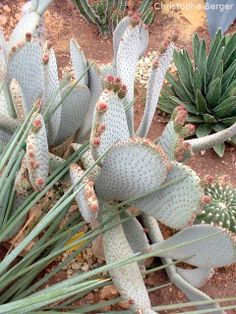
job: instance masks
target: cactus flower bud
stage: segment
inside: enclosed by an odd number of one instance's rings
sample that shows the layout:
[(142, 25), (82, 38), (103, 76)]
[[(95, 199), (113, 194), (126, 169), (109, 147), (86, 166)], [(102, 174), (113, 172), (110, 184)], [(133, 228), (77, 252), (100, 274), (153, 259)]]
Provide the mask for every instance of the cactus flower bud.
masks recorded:
[(27, 42), (31, 42), (32, 38), (32, 34), (28, 32), (28, 33), (25, 34), (25, 37)]
[(101, 142), (99, 137), (95, 138), (94, 138), (92, 143), (94, 147), (95, 146), (99, 146)]
[(44, 65), (47, 65), (49, 61), (49, 57), (46, 53), (44, 56), (43, 54), (42, 61)]
[(100, 135), (104, 132), (106, 128), (105, 124), (98, 124), (97, 129), (96, 127), (96, 132), (99, 136)]
[(211, 203), (212, 200), (210, 196), (206, 195), (204, 195), (202, 199), (202, 203), (206, 205), (210, 203)]
[(105, 103), (98, 103), (96, 107), (97, 108), (97, 112), (102, 113), (102, 112), (106, 112), (108, 108), (108, 105)]
[(32, 124), (32, 130), (35, 134), (36, 133), (40, 130), (42, 126), (42, 122), (40, 118), (35, 118)]
[(152, 65), (154, 69), (158, 68), (159, 64), (159, 60), (155, 58), (152, 63)]
[(43, 178), (38, 178), (35, 180), (35, 184), (38, 186), (42, 186), (46, 183), (45, 182)]

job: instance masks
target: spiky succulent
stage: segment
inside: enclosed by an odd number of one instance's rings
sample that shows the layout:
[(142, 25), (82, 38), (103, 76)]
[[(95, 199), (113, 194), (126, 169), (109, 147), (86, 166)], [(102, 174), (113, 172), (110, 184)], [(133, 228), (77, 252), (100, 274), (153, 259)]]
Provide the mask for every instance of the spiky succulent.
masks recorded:
[(236, 189), (230, 183), (225, 176), (214, 179), (212, 176), (207, 176), (205, 180), (206, 182), (205, 193), (209, 198), (209, 203), (204, 206), (202, 211), (197, 217), (195, 223), (203, 223), (216, 224), (228, 229), (233, 232), (236, 232)]
[[(159, 108), (169, 113), (171, 113), (175, 107), (182, 103), (189, 113), (188, 121), (197, 125), (196, 132), (197, 137), (201, 137), (216, 132), (223, 130), (236, 122), (236, 34), (230, 35), (222, 35), (219, 29), (212, 42), (208, 52), (207, 51), (205, 39), (199, 39), (198, 35), (195, 35), (193, 41), (193, 65), (187, 50), (175, 51), (174, 56), (174, 60), (177, 70), (176, 76), (168, 73), (166, 77), (168, 84), (162, 89), (162, 96), (159, 101)], [(214, 149), (219, 156), (224, 155), (224, 144), (214, 145)], [(236, 145), (236, 138), (234, 137), (229, 140)]]
[[(102, 36), (108, 36), (113, 32), (120, 21), (124, 16), (126, 12), (127, 8), (127, 0), (120, 0), (116, 1), (112, 0), (97, 0), (91, 3), (90, 1), (86, 0), (74, 0), (79, 10), (84, 17), (89, 21), (97, 26)], [(143, 21), (146, 25), (150, 25), (153, 21), (155, 16), (154, 11), (152, 7), (153, 1), (151, 0), (143, 0), (137, 12), (141, 15)]]

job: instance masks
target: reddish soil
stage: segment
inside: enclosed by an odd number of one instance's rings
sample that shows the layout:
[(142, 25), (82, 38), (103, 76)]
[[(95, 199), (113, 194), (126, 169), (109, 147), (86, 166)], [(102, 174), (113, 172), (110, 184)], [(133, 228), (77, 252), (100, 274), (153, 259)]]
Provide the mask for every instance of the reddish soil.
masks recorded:
[[(105, 39), (99, 37), (96, 27), (86, 22), (75, 8), (71, 0), (57, 0), (46, 14), (46, 24), (48, 32), (48, 37), (55, 47), (60, 68), (69, 65), (69, 40), (74, 37), (83, 49), (87, 57), (96, 61), (100, 64), (112, 61), (113, 54), (111, 38)], [(209, 37), (205, 23), (204, 16), (204, 12), (192, 13), (192, 14), (179, 11), (169, 12), (163, 15), (158, 10), (156, 21), (150, 28), (150, 50), (158, 50), (159, 45), (172, 30), (177, 28), (181, 29), (180, 39), (177, 43), (179, 47), (187, 47), (191, 50), (191, 37), (193, 32), (196, 31), (209, 42)], [(225, 154), (223, 158), (219, 158), (211, 149), (203, 154), (196, 154), (188, 164), (201, 176), (206, 174), (217, 175), (228, 174), (231, 178), (232, 183), (236, 185), (236, 160), (235, 147), (227, 146)], [(214, 276), (204, 287), (203, 291), (207, 293), (212, 297), (216, 298), (236, 295), (236, 266), (217, 270)], [(173, 286), (158, 290), (152, 294), (153, 305), (176, 303), (183, 302), (185, 299), (182, 293)], [(14, 0), (2, 0), (0, 4), (1, 11), (1, 4), (6, 4), (11, 8), (11, 12), (5, 14), (9, 20), (3, 26), (4, 30), (8, 33), (15, 23), (9, 18), (14, 16), (19, 12), (19, 8), (23, 3), (23, 1), (17, 1), (17, 5)], [(166, 123), (166, 119), (163, 115), (156, 113), (150, 133), (150, 138), (156, 138), (162, 131)], [(153, 276), (152, 285), (155, 286), (168, 282), (164, 271)], [(142, 116), (143, 104), (139, 103), (135, 108), (136, 122), (137, 126)], [(231, 310), (226, 313), (231, 314), (236, 313), (236, 311)], [(177, 313), (177, 310), (170, 312), (168, 313)]]

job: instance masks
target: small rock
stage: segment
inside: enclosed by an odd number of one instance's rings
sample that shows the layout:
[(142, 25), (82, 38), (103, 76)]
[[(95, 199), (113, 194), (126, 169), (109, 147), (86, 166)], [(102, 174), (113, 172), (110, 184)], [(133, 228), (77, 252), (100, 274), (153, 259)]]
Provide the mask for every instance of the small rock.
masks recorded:
[(118, 303), (118, 306), (121, 308), (127, 310), (125, 309), (130, 309), (131, 304), (127, 301), (122, 301)]
[(80, 264), (76, 262), (72, 264), (71, 263), (71, 267), (73, 270), (77, 270), (81, 268), (81, 264)]
[(81, 268), (81, 270), (85, 272), (89, 270), (89, 265), (85, 263)]
[(11, 12), (11, 10), (9, 6), (8, 5), (4, 5), (3, 7), (3, 11), (9, 13)]
[(4, 16), (0, 16), (0, 25), (2, 26), (6, 25), (6, 24), (8, 20), (8, 18), (7, 17), (3, 15)]
[(17, 13), (15, 14), (15, 18), (18, 22), (20, 20), (21, 16), (21, 14)]
[(109, 300), (110, 299), (114, 297), (119, 295), (119, 293), (117, 289), (114, 285), (107, 285), (109, 286), (105, 286), (100, 292), (100, 297), (102, 300), (107, 299)]

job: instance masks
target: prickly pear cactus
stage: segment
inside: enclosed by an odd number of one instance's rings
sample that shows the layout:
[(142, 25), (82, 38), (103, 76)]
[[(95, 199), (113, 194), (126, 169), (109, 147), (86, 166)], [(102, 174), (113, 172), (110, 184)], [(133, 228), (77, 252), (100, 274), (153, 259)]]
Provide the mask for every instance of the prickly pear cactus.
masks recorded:
[(197, 217), (195, 221), (196, 224), (204, 223), (209, 224), (215, 224), (225, 228), (235, 233), (236, 231), (236, 189), (230, 183), (225, 176), (214, 179), (212, 176), (207, 176), (204, 181), (206, 186), (205, 185), (206, 203), (201, 212)]

